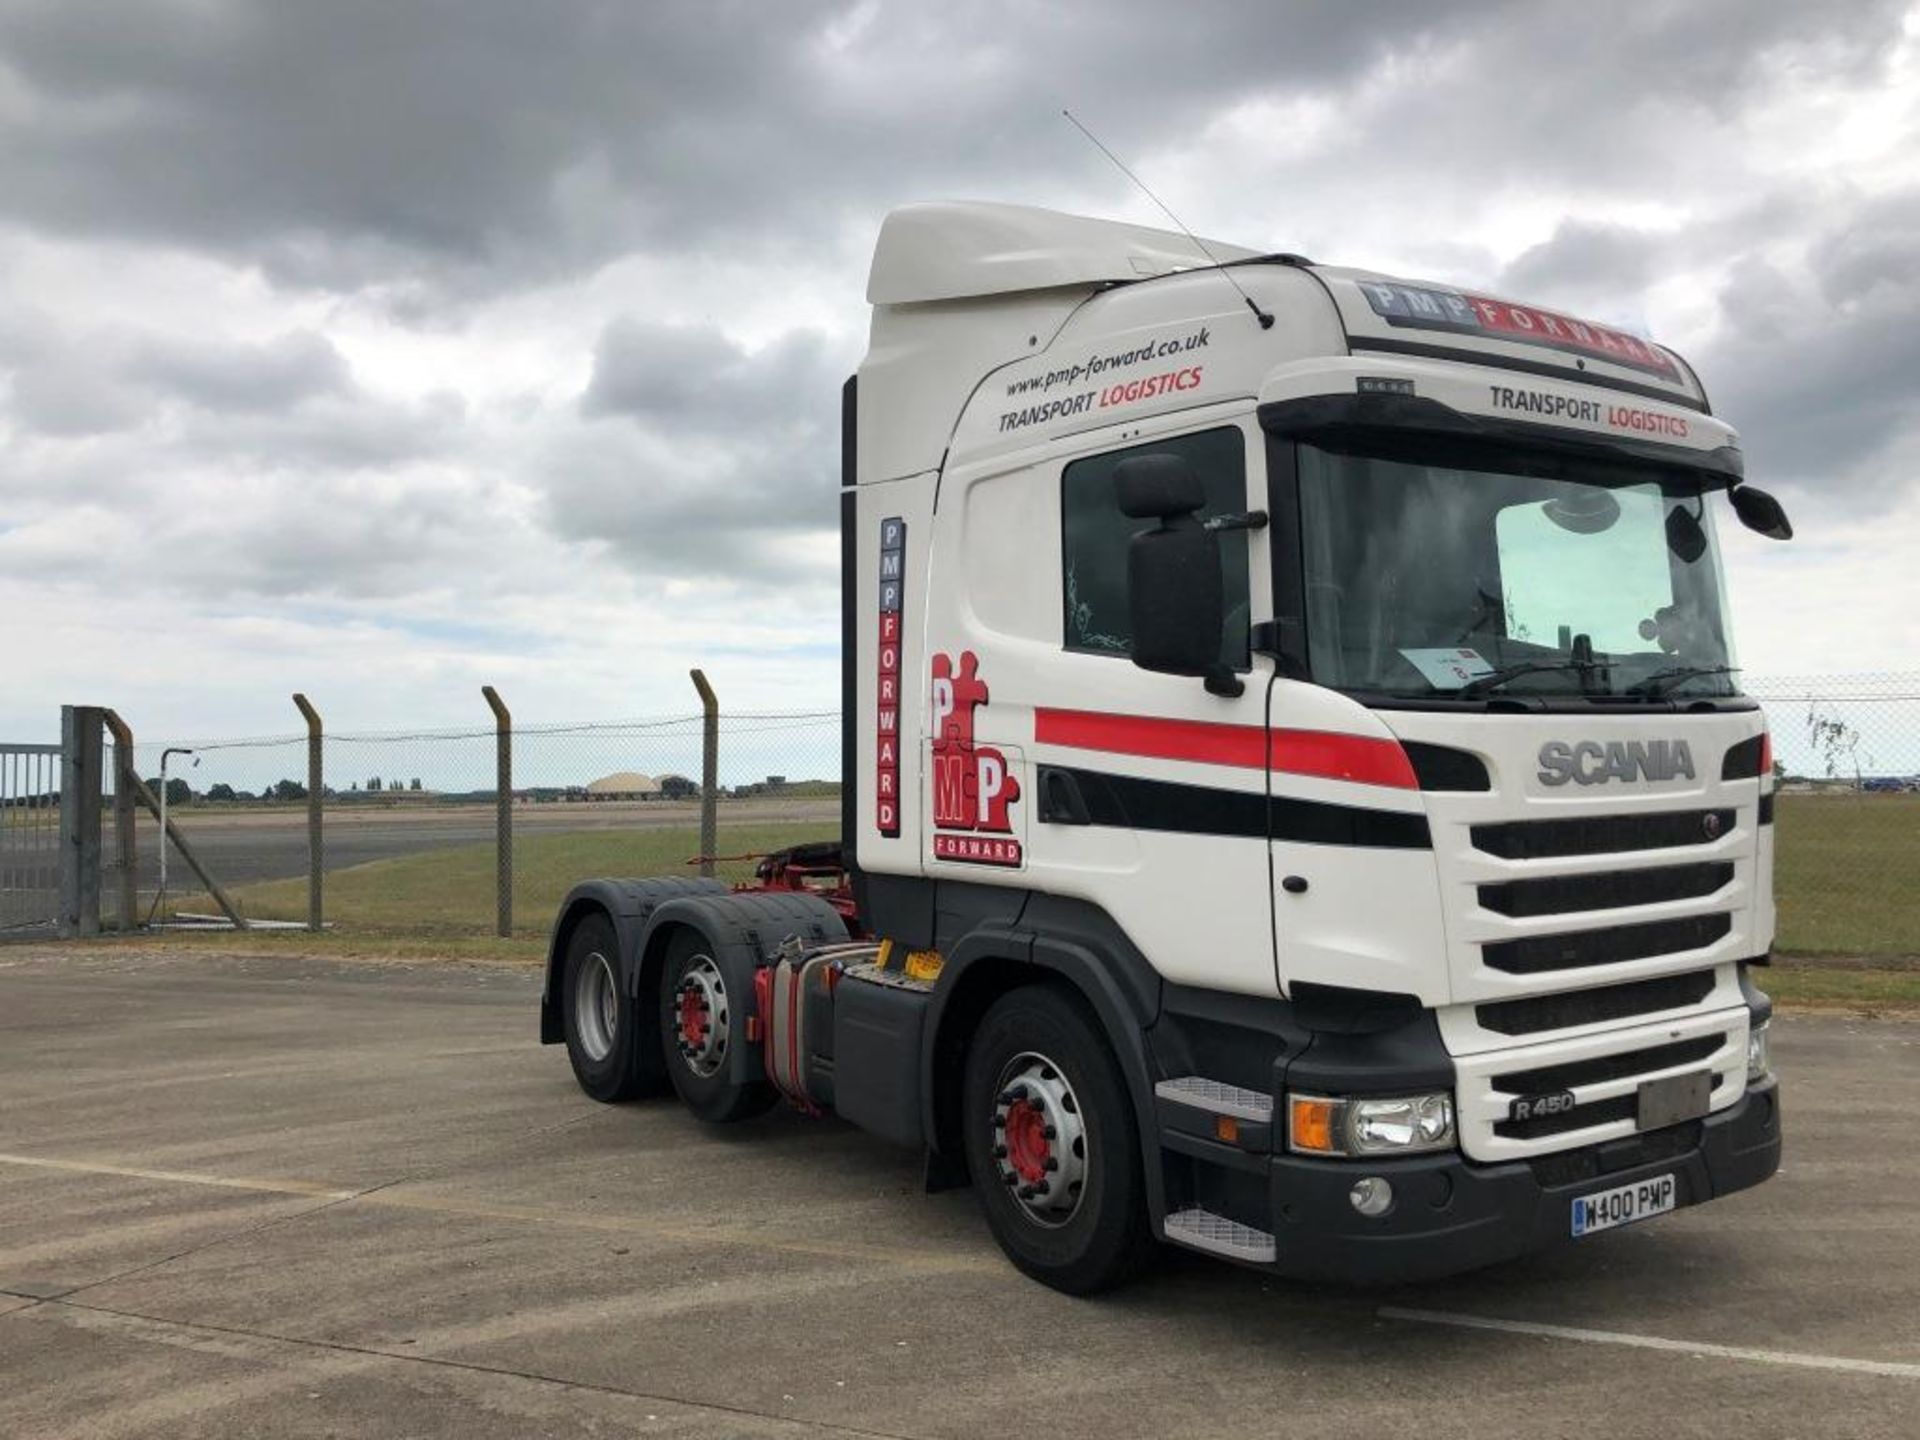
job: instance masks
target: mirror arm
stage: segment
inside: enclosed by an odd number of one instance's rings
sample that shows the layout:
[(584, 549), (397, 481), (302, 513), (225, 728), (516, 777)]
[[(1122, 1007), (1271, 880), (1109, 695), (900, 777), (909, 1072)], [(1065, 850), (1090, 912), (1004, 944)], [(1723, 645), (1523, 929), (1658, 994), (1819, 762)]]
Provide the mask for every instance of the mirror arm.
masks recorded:
[(1251, 629), (1251, 648), (1254, 653), (1266, 655), (1274, 659), (1278, 673), (1284, 678), (1295, 680), (1307, 680), (1309, 675), (1305, 662), (1304, 625), (1299, 617), (1279, 616), (1274, 619), (1257, 623)]
[(1237, 698), (1245, 693), (1245, 684), (1233, 670), (1221, 664), (1209, 670), (1204, 679), (1204, 687), (1208, 693), (1225, 698)]

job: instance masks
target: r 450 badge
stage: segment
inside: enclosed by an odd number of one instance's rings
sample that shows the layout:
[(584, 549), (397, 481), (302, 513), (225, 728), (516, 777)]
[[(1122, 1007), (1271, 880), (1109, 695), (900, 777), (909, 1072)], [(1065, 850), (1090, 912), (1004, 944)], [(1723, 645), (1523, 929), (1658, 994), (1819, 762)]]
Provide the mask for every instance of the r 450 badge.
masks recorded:
[(1515, 1098), (1510, 1104), (1509, 1121), (1520, 1122), (1557, 1116), (1569, 1113), (1575, 1108), (1575, 1097), (1570, 1089), (1561, 1091)]

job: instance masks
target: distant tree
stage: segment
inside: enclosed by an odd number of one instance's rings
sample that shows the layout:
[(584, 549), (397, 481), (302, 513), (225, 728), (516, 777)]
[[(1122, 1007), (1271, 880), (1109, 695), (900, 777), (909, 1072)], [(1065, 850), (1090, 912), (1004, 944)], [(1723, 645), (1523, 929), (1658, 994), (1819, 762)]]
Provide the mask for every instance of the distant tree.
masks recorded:
[(416, 776), (412, 778), (409, 785), (409, 789), (414, 792), (421, 792), (423, 787), (421, 778)]
[(205, 798), (211, 802), (232, 802), (238, 798), (232, 786), (224, 782), (219, 782), (209, 787)]
[(382, 781), (380, 777), (374, 776), (369, 779), (366, 789), (370, 792), (379, 792), (383, 790)]
[(291, 779), (283, 779), (272, 785), (270, 793), (272, 798), (282, 801), (293, 801), (307, 798), (307, 791), (305, 786)]
[(181, 806), (191, 803), (193, 796), (190, 786), (187, 781), (178, 777), (168, 778), (166, 789), (166, 798), (169, 806)]
[(698, 796), (698, 786), (687, 777), (675, 774), (670, 774), (660, 778), (660, 787), (662, 795), (667, 800), (684, 800)]
[(357, 793), (359, 789), (359, 783), (356, 781), (350, 783), (350, 792)]
[(253, 792), (247, 791), (240, 791), (235, 794), (234, 798), (240, 802), (252, 802), (259, 798)]
[[(1859, 732), (1838, 716), (1821, 713), (1817, 703), (1810, 703), (1806, 721), (1811, 745), (1821, 758), (1827, 778), (1843, 778), (1846, 771), (1851, 770), (1856, 790), (1863, 787), (1860, 747), (1862, 738)], [(1865, 758), (1870, 765), (1873, 759), (1870, 755)]]

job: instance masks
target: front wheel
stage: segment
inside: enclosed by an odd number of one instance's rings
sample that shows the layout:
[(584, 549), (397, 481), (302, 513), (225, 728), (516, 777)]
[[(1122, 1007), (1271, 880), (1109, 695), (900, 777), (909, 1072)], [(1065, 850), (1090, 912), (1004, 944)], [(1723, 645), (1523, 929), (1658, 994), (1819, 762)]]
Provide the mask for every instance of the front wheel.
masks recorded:
[(1096, 1022), (1078, 1001), (1051, 987), (1033, 986), (1010, 992), (985, 1014), (970, 1046), (964, 1079), (963, 1118), (966, 1153), (991, 1232), (1011, 1261), (1032, 1278), (1069, 1294), (1088, 1295), (1119, 1284), (1137, 1271), (1153, 1253), (1141, 1165), (1138, 1127), (1122, 1074)]

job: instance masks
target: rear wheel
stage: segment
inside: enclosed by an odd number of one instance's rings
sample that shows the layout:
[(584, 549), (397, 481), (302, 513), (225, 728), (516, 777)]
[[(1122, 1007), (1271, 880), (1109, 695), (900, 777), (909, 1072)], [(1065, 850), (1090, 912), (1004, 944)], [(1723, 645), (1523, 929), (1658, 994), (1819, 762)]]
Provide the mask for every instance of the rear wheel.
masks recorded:
[(663, 961), (658, 1016), (666, 1068), (674, 1088), (688, 1108), (701, 1119), (716, 1123), (738, 1121), (766, 1111), (778, 1096), (764, 1079), (741, 1083), (729, 1078), (736, 1062), (734, 1053), (742, 1043), (751, 996), (735, 994), (703, 935), (684, 927), (672, 937)]
[(969, 1049), (963, 1092), (964, 1137), (968, 1160), (990, 1229), (1010, 1260), (1028, 1275), (1068, 1294), (1093, 1294), (1130, 1278), (1153, 1253), (1136, 1121), (1121, 1072), (1095, 1021), (1078, 1001), (1051, 987), (1035, 986), (1012, 991), (995, 1003), (983, 1018)]
[(637, 1020), (631, 998), (622, 991), (616, 933), (610, 919), (597, 913), (578, 922), (568, 943), (561, 995), (565, 1039), (572, 1067), (581, 1088), (594, 1099), (610, 1103), (633, 1098), (642, 1089), (637, 1058)]

